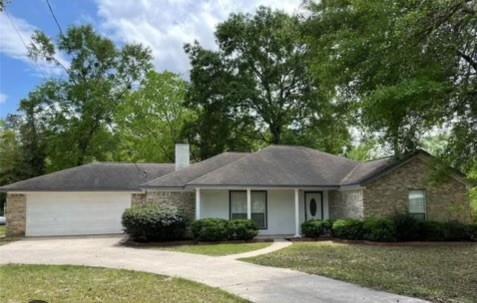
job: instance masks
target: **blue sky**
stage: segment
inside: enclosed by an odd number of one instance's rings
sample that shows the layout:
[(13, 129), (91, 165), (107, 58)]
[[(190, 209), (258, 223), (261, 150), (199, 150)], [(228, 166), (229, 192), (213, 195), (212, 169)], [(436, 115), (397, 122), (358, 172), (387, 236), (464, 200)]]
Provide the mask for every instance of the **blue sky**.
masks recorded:
[[(213, 33), (216, 25), (227, 18), (231, 12), (253, 12), (258, 6), (263, 5), (293, 13), (299, 12), (302, 8), (302, 0), (215, 0), (68, 0), (49, 0), (54, 12), (64, 30), (73, 25), (92, 24), (98, 32), (108, 37), (119, 45), (131, 42), (139, 42), (151, 48), (154, 58), (154, 64), (157, 71), (169, 70), (187, 77), (189, 63), (182, 49), (183, 44), (197, 40), (204, 46), (211, 49), (216, 48)], [(58, 36), (59, 31), (48, 9), (46, 0), (11, 0), (7, 6), (7, 13), (0, 13), (0, 118), (16, 112), (20, 100), (28, 95), (28, 92), (47, 79), (65, 76), (59, 67), (43, 62), (34, 62), (26, 57), (26, 50), (21, 38), (28, 44), (30, 37), (34, 30), (42, 30), (53, 38)], [(60, 54), (59, 57), (67, 62), (67, 58)]]

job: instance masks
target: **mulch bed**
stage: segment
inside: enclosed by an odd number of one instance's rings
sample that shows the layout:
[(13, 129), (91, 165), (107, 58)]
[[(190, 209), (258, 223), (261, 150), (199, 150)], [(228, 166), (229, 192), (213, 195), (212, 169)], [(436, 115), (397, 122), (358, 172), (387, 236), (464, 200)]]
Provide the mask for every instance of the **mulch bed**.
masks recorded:
[(248, 241), (236, 240), (227, 241), (211, 242), (202, 241), (188, 240), (173, 241), (161, 242), (137, 242), (132, 240), (128, 238), (128, 239), (124, 240), (121, 244), (122, 245), (130, 247), (145, 247), (143, 248), (152, 247), (168, 247), (186, 245), (204, 245), (227, 244), (235, 244), (254, 243), (273, 242), (273, 239), (256, 239)]
[(404, 246), (434, 246), (439, 245), (443, 246), (454, 245), (477, 245), (477, 242), (465, 241), (418, 241), (396, 242), (376, 242), (364, 240), (351, 240), (339, 239), (331, 237), (309, 238), (304, 237), (302, 238), (288, 238), (286, 239), (292, 242), (317, 242), (332, 241), (333, 243), (352, 244), (357, 244), (373, 246), (391, 246), (395, 247)]

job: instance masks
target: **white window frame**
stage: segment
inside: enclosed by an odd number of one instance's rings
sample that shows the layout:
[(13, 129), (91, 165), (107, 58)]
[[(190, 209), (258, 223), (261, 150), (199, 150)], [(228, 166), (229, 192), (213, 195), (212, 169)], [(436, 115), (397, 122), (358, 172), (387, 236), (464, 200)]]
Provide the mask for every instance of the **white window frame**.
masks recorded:
[[(418, 215), (423, 215), (423, 220), (427, 220), (427, 194), (425, 190), (409, 190), (408, 195), (408, 213), (412, 216)], [(412, 195), (422, 195), (422, 202), (421, 209), (416, 211), (416, 208), (420, 208), (415, 206), (415, 203), (413, 206), (413, 199), (420, 199), (419, 197), (415, 198), (412, 197)]]

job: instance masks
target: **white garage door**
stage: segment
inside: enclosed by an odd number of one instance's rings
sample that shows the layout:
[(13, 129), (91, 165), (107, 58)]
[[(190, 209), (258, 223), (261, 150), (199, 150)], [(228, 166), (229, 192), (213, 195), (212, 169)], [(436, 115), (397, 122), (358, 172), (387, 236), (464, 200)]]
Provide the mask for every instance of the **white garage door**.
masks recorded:
[(130, 206), (131, 200), (131, 193), (106, 192), (39, 192), (27, 194), (26, 221), (26, 236), (76, 235), (101, 234), (122, 233), (121, 217), (124, 210)]

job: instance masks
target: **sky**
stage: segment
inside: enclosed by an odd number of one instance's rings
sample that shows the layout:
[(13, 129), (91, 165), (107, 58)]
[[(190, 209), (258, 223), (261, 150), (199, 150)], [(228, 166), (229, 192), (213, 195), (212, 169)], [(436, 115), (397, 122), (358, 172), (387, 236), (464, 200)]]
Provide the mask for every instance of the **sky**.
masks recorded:
[[(132, 42), (141, 43), (150, 48), (154, 57), (154, 66), (157, 71), (169, 70), (187, 78), (189, 67), (189, 62), (183, 50), (183, 44), (198, 40), (205, 48), (216, 49), (214, 33), (217, 24), (227, 19), (230, 13), (252, 13), (261, 5), (283, 10), (291, 14), (300, 12), (303, 8), (303, 0), (208, 0), (49, 0), (53, 11), (58, 20), (63, 31), (73, 25), (90, 24), (101, 34), (111, 39), (119, 46)], [(32, 33), (36, 30), (40, 30), (55, 39), (59, 36), (59, 30), (49, 10), (46, 0), (10, 0), (7, 5), (6, 12), (0, 13), (0, 119), (16, 112), (21, 99), (27, 97), (29, 92), (46, 80), (64, 77), (62, 69), (57, 66), (44, 62), (35, 62), (28, 58), (25, 45), (29, 44)], [(59, 57), (67, 66), (67, 58), (59, 53)]]

